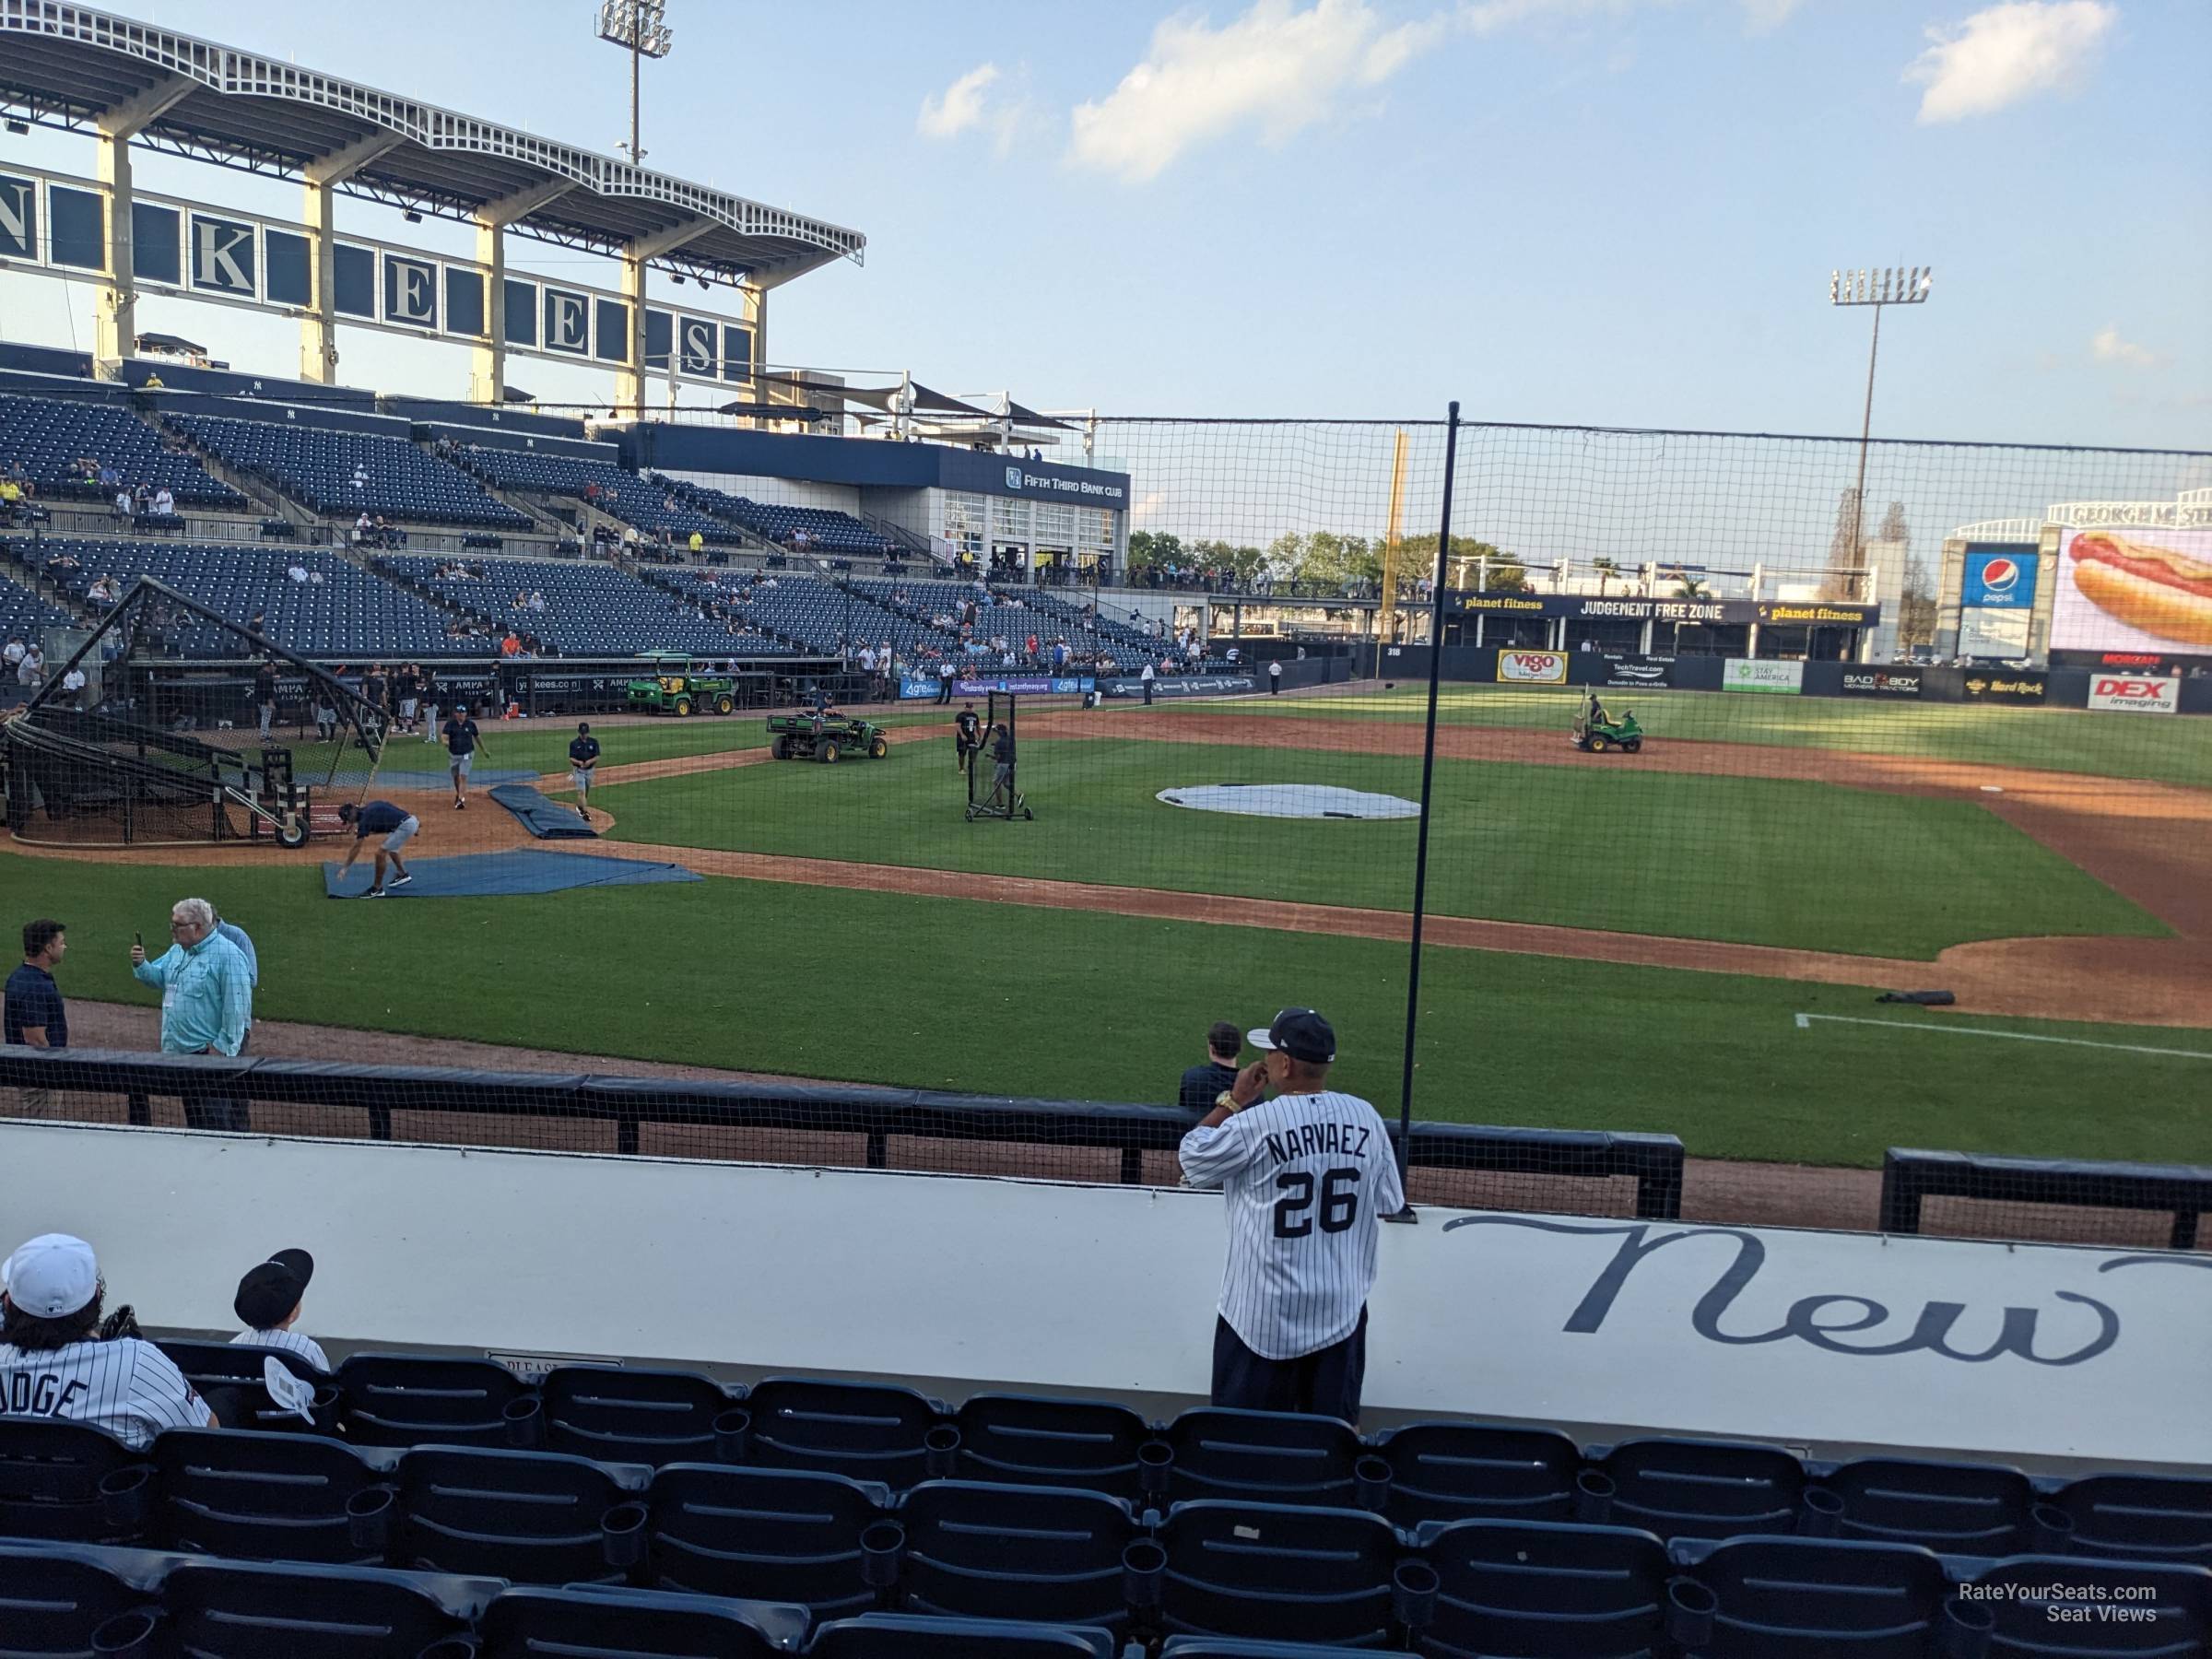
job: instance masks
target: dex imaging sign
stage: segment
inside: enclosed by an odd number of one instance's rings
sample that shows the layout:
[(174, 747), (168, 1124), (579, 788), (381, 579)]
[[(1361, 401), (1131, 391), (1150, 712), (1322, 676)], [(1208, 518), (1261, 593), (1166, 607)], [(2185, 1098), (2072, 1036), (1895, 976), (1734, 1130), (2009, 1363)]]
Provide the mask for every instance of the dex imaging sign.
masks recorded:
[(2180, 679), (2179, 676), (2146, 677), (2098, 673), (2091, 680), (2088, 700), (2090, 709), (2138, 713), (2173, 713), (2178, 712)]

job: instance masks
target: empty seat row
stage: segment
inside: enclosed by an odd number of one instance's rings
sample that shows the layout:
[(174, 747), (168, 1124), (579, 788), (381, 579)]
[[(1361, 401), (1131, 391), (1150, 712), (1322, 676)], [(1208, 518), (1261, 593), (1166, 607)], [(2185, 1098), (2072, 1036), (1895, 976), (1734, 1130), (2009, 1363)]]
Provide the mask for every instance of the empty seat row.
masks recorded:
[[(1916, 1545), (1953, 1554), (2064, 1553), (2124, 1556), (2212, 1566), (2212, 1478), (2115, 1473), (2038, 1481), (2006, 1466), (1886, 1457), (1808, 1465), (1774, 1445), (1651, 1438), (1585, 1451), (1556, 1430), (1466, 1421), (1416, 1423), (1362, 1440), (1347, 1424), (1324, 1418), (1198, 1407), (1160, 1427), (1113, 1403), (981, 1394), (953, 1411), (911, 1390), (889, 1385), (787, 1377), (731, 1392), (695, 1373), (586, 1366), (558, 1367), (534, 1390), (491, 1361), (359, 1354), (324, 1380), (316, 1427), (368, 1447), (439, 1443), (546, 1449), (614, 1463), (706, 1462), (836, 1473), (898, 1490), (936, 1477), (1088, 1489), (1147, 1509), (1212, 1498), (1371, 1510), (1402, 1526), (1478, 1518), (1627, 1525), (1670, 1538), (1785, 1534)], [(253, 1413), (275, 1411), (257, 1383), (261, 1351), (222, 1345), (170, 1345), (173, 1357), (203, 1390), (242, 1387)]]
[(761, 502), (709, 487), (670, 479), (656, 474), (653, 482), (665, 487), (677, 500), (701, 512), (741, 526), (773, 543), (825, 553), (853, 554), (871, 558), (897, 558), (906, 550), (895, 540), (852, 515), (833, 509), (795, 507)]
[[(413, 555), (387, 555), (371, 560), (379, 573), (482, 618), (496, 630), (509, 626), (535, 637), (564, 656), (624, 655), (648, 651), (672, 651), (711, 655), (776, 649), (782, 641), (757, 629), (735, 629), (723, 619), (706, 619), (674, 594), (604, 560), (539, 560), (510, 559), (469, 562), (466, 576), (451, 575), (453, 560)], [(534, 592), (545, 601), (543, 609), (518, 608), (514, 601)]]
[(350, 517), (364, 512), (406, 521), (529, 530), (534, 523), (524, 515), (488, 495), (476, 479), (453, 464), (430, 455), (402, 437), (192, 414), (170, 418), (180, 431), (229, 465), (260, 476), (319, 512)]
[[(601, 1524), (607, 1559), (628, 1560), (634, 1584), (597, 1572), (568, 1589), (590, 1595), (533, 1651), (586, 1654), (753, 1652), (742, 1637), (689, 1619), (690, 1648), (666, 1646), (662, 1610), (732, 1618), (791, 1653), (805, 1631), (890, 1614), (920, 1642), (888, 1652), (948, 1651), (971, 1619), (1075, 1628), (1117, 1641), (1205, 1637), (1413, 1652), (1465, 1659), (1965, 1659), (1973, 1655), (2202, 1654), (2212, 1633), (2212, 1570), (2116, 1559), (1942, 1557), (1916, 1547), (1757, 1536), (1669, 1545), (1637, 1529), (1546, 1523), (1461, 1521), (1406, 1535), (1362, 1512), (1204, 1500), (1140, 1522), (1113, 1499), (1074, 1491), (944, 1482), (918, 1487), (898, 1509), (841, 1517), (836, 1497), (763, 1489), (840, 1484), (837, 1478), (683, 1467), (663, 1471), (652, 1486), (697, 1484)], [(8, 1653), (158, 1653), (159, 1626), (171, 1624), (182, 1652), (414, 1653), (473, 1630), (497, 1653), (495, 1604), (534, 1569), (559, 1572), (564, 1550), (599, 1540), (560, 1500), (469, 1516), (489, 1498), (478, 1464), (500, 1453), (408, 1453), (445, 1461), (431, 1492), (461, 1519), (429, 1534), (437, 1552), (397, 1569), (357, 1562), (253, 1567), (192, 1554), (0, 1545), (0, 1638)], [(318, 1646), (308, 1622), (374, 1637), (382, 1648)], [(242, 1626), (263, 1648), (200, 1645)], [(590, 1606), (620, 1607), (635, 1628), (601, 1624)], [(535, 1535), (507, 1538), (499, 1527), (535, 1520)]]
[(740, 540), (727, 523), (684, 503), (668, 486), (643, 478), (611, 462), (504, 447), (472, 446), (460, 453), (460, 465), (495, 487), (582, 499), (589, 488), (594, 506), (652, 535), (665, 530), (679, 542), (698, 532), (703, 543), (730, 544)]

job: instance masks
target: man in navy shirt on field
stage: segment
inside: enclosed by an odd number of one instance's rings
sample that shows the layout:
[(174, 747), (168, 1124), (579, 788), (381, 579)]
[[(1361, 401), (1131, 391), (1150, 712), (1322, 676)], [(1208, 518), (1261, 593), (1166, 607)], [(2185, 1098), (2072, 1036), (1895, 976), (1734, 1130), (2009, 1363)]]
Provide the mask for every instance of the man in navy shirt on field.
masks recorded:
[[(59, 922), (42, 919), (27, 924), (23, 930), (24, 961), (5, 982), (4, 1037), (6, 1043), (57, 1050), (67, 1048), (66, 1007), (51, 973), (65, 953), (65, 926)], [(53, 1099), (52, 1089), (26, 1088), (20, 1091), (21, 1116), (44, 1116)]]
[(355, 840), (339, 869), (350, 869), (368, 836), (378, 835), (384, 837), (374, 855), (374, 880), (362, 898), (386, 896), (385, 874), (388, 864), (395, 872), (391, 886), (406, 885), (412, 877), (400, 855), (403, 848), (419, 829), (418, 819), (388, 801), (379, 799), (356, 806), (348, 802), (338, 808), (339, 818), (354, 828)]
[(477, 724), (471, 716), (469, 705), (464, 702), (457, 706), (443, 726), (442, 733), (449, 752), (450, 767), (454, 792), (454, 809), (465, 809), (467, 804), (466, 784), (480, 741)]

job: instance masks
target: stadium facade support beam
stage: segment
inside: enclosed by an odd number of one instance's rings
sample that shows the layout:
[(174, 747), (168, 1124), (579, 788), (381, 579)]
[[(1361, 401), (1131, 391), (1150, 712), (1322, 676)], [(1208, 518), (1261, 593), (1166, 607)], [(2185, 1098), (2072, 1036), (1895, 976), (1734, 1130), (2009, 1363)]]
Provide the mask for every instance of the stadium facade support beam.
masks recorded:
[(301, 314), (300, 379), (324, 385), (335, 383), (338, 358), (335, 314), (335, 206), (337, 185), (403, 142), (401, 135), (377, 133), (324, 158), (303, 170), (310, 270), (310, 302)]
[(101, 114), (97, 123), (99, 149), (98, 176), (105, 200), (105, 254), (107, 281), (97, 300), (94, 357), (100, 372), (108, 372), (131, 354), (137, 335), (133, 236), (134, 195), (130, 143), (136, 134), (199, 87), (188, 76), (167, 75)]
[(487, 271), (487, 331), (483, 341), (473, 349), (470, 401), (498, 408), (505, 401), (505, 286), (504, 228), (547, 206), (576, 187), (569, 179), (552, 179), (511, 195), (484, 203), (474, 212), (477, 261)]
[[(694, 218), (628, 242), (622, 257), (622, 288), (627, 302), (629, 336), (624, 364), (618, 371), (615, 405), (637, 418), (642, 418), (646, 374), (646, 334), (647, 269), (650, 261), (698, 239), (715, 228), (712, 220)], [(676, 367), (672, 349), (670, 371), (673, 376)]]

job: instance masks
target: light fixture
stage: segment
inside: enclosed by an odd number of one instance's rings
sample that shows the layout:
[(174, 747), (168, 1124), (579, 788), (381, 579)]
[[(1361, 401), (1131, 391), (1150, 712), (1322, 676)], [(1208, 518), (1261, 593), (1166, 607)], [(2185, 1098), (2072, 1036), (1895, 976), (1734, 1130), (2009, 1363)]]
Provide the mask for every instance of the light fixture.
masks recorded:
[(403, 217), (406, 223), (422, 223), (422, 217), (420, 213), (412, 209), (404, 211)]
[(671, 281), (674, 286), (683, 286), (686, 279), (680, 273), (671, 274)]
[(10, 119), (6, 124), (6, 129), (9, 134), (18, 135), (27, 135), (30, 130), (28, 123), (19, 120)]

